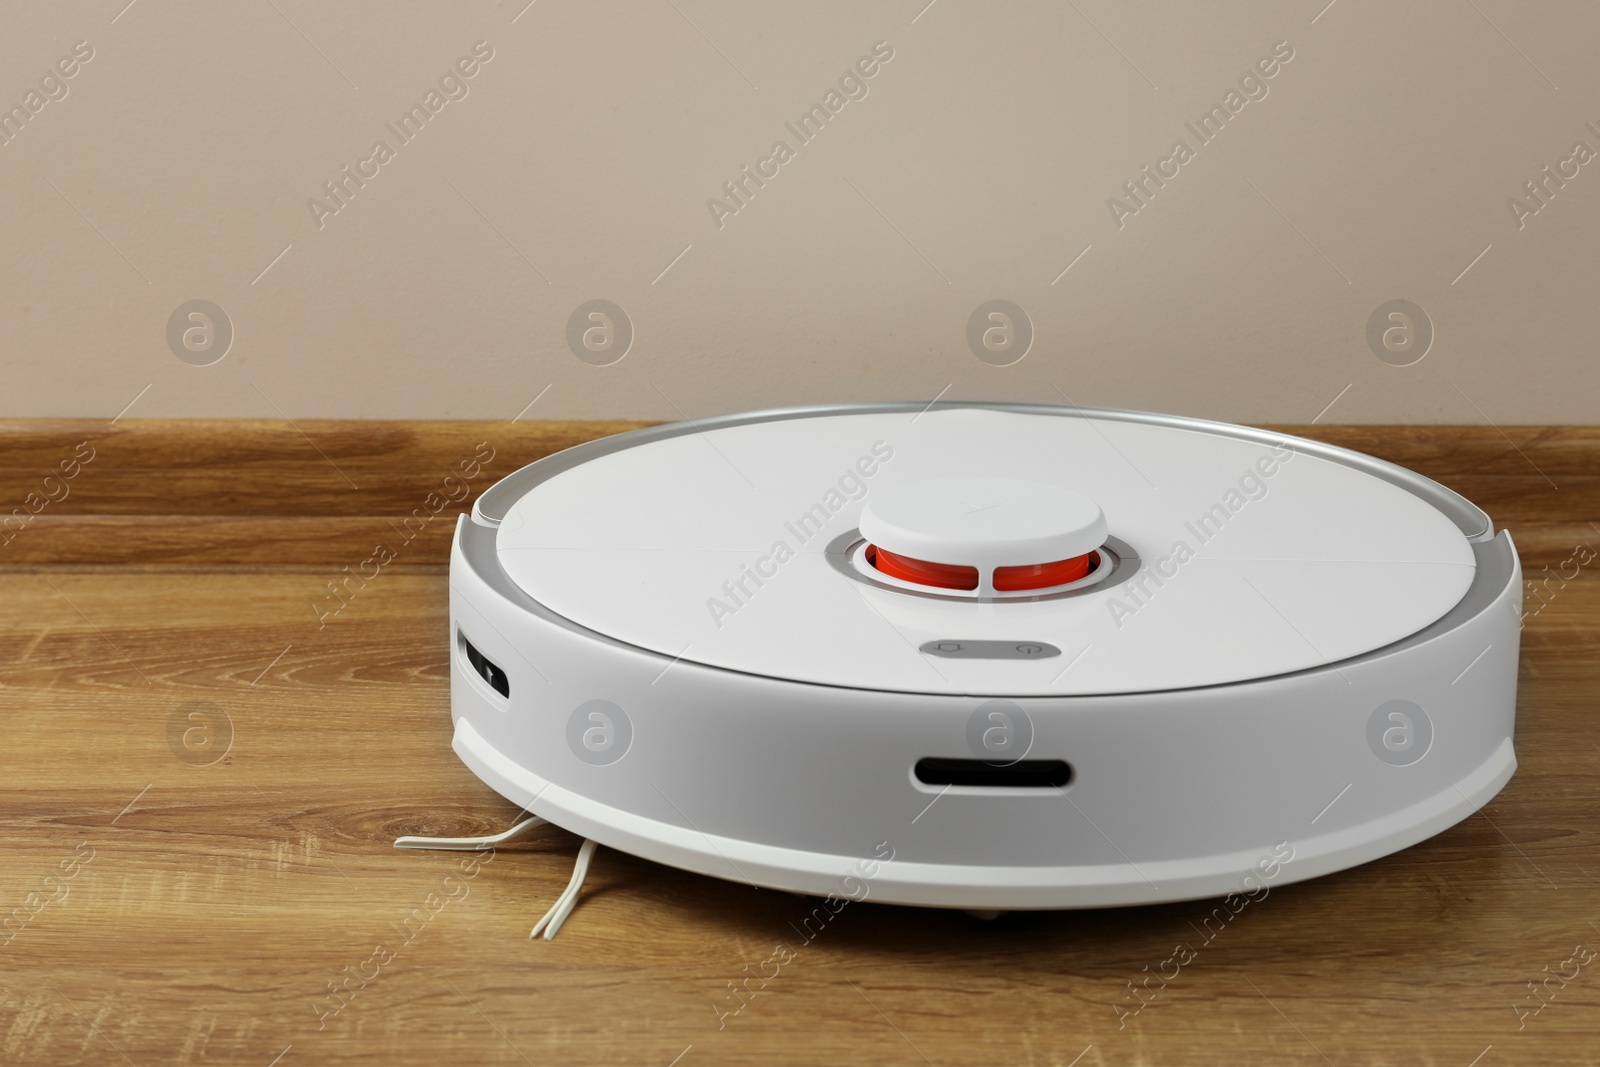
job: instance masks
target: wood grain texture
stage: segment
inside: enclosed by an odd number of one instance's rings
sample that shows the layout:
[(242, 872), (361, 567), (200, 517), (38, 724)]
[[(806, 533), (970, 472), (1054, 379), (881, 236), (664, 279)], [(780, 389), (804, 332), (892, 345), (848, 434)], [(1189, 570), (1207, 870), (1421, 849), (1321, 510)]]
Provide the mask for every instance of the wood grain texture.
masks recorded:
[[(106, 540), (161, 547), (86, 566), (84, 548), (17, 562), (0, 551), (0, 1064), (38, 1064), (437, 1064), (1078, 1064), (1593, 1064), (1600, 1061), (1600, 959), (1534, 998), (1530, 990), (1584, 945), (1600, 947), (1600, 740), (1594, 728), (1600, 680), (1600, 560), (1546, 586), (1524, 629), (1515, 777), (1488, 808), (1428, 842), (1354, 870), (1271, 891), (1207, 944), (1196, 929), (1217, 903), (1009, 915), (989, 924), (956, 912), (851, 904), (808, 943), (795, 930), (816, 902), (679, 872), (605, 849), (599, 853), (577, 910), (554, 943), (528, 941), (527, 930), (565, 885), (578, 840), (549, 827), (456, 882), (458, 855), (394, 851), (398, 833), (490, 833), (518, 814), (465, 770), (449, 749), (446, 577), (437, 566), (389, 568), (323, 627), (310, 607), (346, 545), (318, 524), (383, 519), (381, 508), (302, 515), (259, 486), (238, 488), (240, 536), (281, 524), (277, 549), (253, 554), (189, 512), (94, 511), (85, 479), (82, 509), (58, 520), (100, 524)], [(1496, 491), (1505, 510), (1596, 545), (1591, 431), (1508, 431), (1560, 488), (1554, 491), (1505, 444), (1473, 431), (1330, 427), (1316, 432), (1422, 468), (1448, 484)], [(396, 503), (434, 476), (429, 464), (485, 437), (473, 426), (431, 451), (425, 426), (403, 444), (416, 477), (389, 482)], [(758, 970), (781, 941), (796, 955), (736, 1016), (718, 1018), (733, 1002), (727, 986)], [(1140, 1006), (1132, 990), (1182, 943), (1197, 957)], [(328, 987), (364, 970), (380, 942), (395, 954), (339, 1002)], [(525, 455), (586, 431), (520, 427)], [(196, 726), (217, 746), (197, 757), (181, 736)], [(251, 461), (267, 472), (295, 467), (267, 447)], [(354, 437), (340, 457), (384, 461)], [(13, 549), (52, 530), (29, 526)]]
[(103, 420), (0, 420), (0, 566), (61, 563), (106, 564), (353, 565), (369, 555), (378, 539), (395, 545), (399, 567), (445, 563), (455, 516), (496, 480), (526, 464), (577, 443), (649, 425), (637, 422), (405, 422), (129, 419), (112, 425)]
[[(574, 444), (647, 425), (639, 422), (404, 422), (128, 419), (112, 425), (103, 420), (0, 420), (0, 566), (69, 563), (287, 564), (340, 566), (365, 558), (378, 539), (421, 509), (454, 476), (466, 491), (440, 514), (453, 517), (493, 481), (527, 463)], [(1279, 426), (1271, 428), (1356, 449), (1417, 470), (1465, 494), (1513, 532), (1526, 560), (1556, 563), (1581, 539), (1597, 532), (1587, 523), (1600, 514), (1600, 427)], [(438, 565), (447, 561), (450, 521), (419, 532), (395, 561), (399, 566)], [(482, 448), (494, 456), (473, 479), (461, 479), (461, 467)], [(72, 478), (62, 478), (62, 468), (83, 447), (94, 453)]]

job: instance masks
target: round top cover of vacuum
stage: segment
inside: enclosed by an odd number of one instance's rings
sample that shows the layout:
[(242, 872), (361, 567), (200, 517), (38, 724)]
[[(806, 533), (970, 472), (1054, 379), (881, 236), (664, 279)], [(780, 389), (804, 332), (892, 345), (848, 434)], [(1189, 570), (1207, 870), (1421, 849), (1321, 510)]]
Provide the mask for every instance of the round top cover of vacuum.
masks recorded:
[[(922, 413), (864, 412), (784, 418), (711, 428), (607, 451), (540, 482), (509, 506), (496, 536), (504, 572), (529, 596), (560, 616), (609, 638), (677, 660), (800, 682), (907, 692), (1058, 696), (1170, 690), (1257, 680), (1344, 660), (1402, 640), (1445, 615), (1469, 590), (1476, 566), (1470, 542), (1453, 520), (1418, 494), (1350, 464), (1205, 428), (978, 408), (943, 408)], [(1022, 574), (1056, 574), (1055, 586), (1000, 592), (1008, 564)], [(890, 568), (898, 553), (953, 579), (913, 577)], [(1023, 649), (1018, 656), (965, 655), (962, 650)], [(883, 538), (876, 564), (864, 533)], [(1089, 553), (1051, 572), (1064, 552)]]

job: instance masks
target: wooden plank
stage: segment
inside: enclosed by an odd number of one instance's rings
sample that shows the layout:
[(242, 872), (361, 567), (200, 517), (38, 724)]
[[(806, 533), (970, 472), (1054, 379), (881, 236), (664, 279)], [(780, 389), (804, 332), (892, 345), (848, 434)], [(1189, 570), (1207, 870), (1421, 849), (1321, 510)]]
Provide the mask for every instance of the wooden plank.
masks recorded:
[(353, 567), (371, 556), (379, 542), (394, 549), (395, 559), (386, 567), (446, 566), (456, 517), (470, 506), (469, 502), (418, 517), (371, 515), (59, 515), (47, 511), (36, 516), (7, 542), (0, 543), (0, 566), (95, 565), (158, 566), (307, 566), (336, 571), (346, 563)]
[[(0, 949), (0, 1062), (26, 1064), (367, 1064), (955, 1063), (1068, 1065), (1361, 1064), (1591, 1064), (1600, 1023), (1600, 977), (1590, 965), (1534, 1002), (1526, 985), (1562, 968), (1578, 944), (1600, 946), (1594, 717), (1600, 682), (1600, 582), (1588, 567), (1530, 621), (1524, 637), (1516, 777), (1485, 812), (1416, 847), (1353, 870), (1272, 891), (1207, 943), (1196, 929), (1218, 902), (1011, 915), (987, 924), (956, 912), (851, 904), (808, 942), (795, 931), (817, 902), (687, 874), (601, 849), (574, 914), (555, 942), (529, 941), (527, 930), (567, 883), (577, 839), (554, 828), (500, 851), (469, 880), (447, 883), (458, 856), (393, 850), (398, 833), (484, 833), (507, 826), (517, 811), (478, 782), (449, 751), (445, 576), (417, 571), (388, 573), (321, 630), (306, 605), (321, 576), (280, 567), (241, 573), (56, 568), (0, 573), (0, 692), (7, 738), (0, 750), (0, 914), (24, 907), (27, 920)], [(196, 700), (214, 706), (233, 735), (226, 756), (209, 766), (179, 758), (168, 740), (173, 719)], [(795, 954), (735, 1015), (729, 985), (759, 973), (779, 942)], [(1197, 956), (1174, 977), (1141, 985), (1183, 941)], [(408, 940), (399, 924), (430, 905)], [(338, 1001), (328, 989), (363, 970)], [(395, 954), (374, 970), (376, 944)], [(63, 861), (88, 856), (65, 881)]]
[[(24, 503), (28, 493), (64, 496), (47, 507), (52, 513), (115, 515), (406, 515), (449, 477), (462, 479), (463, 465), (483, 467), (470, 486), (473, 494), (516, 468), (581, 442), (637, 428), (648, 423), (615, 421), (571, 422), (430, 422), (206, 420), (124, 420), (113, 426), (98, 420), (11, 420), (0, 422), (0, 515)], [(66, 483), (65, 493), (44, 484), (47, 476)], [(80, 455), (74, 478), (61, 478)]]
[[(376, 537), (430, 506), (430, 492), (461, 496), (440, 514), (465, 512), (480, 491), (517, 467), (574, 444), (647, 425), (639, 422), (400, 422), (227, 420), (29, 420), (0, 420), (0, 567), (63, 564), (242, 565), (273, 564), (338, 567), (365, 559)], [(1600, 427), (1318, 426), (1272, 427), (1381, 456), (1428, 475), (1466, 495), (1512, 531), (1530, 568), (1561, 562), (1579, 545), (1600, 540)], [(448, 537), (432, 522), (400, 555), (397, 566), (439, 565), (447, 559)], [(463, 471), (485, 457), (472, 478)], [(75, 454), (93, 456), (72, 468)], [(76, 474), (64, 479), (63, 462)]]
[(637, 422), (397, 422), (210, 420), (122, 420), (115, 427), (99, 420), (0, 420), (0, 566), (71, 565), (299, 565), (337, 569), (367, 559), (379, 541), (396, 549), (395, 566), (438, 566), (446, 563), (455, 515), (469, 510), (477, 495), (510, 471), (572, 445), (649, 425)]

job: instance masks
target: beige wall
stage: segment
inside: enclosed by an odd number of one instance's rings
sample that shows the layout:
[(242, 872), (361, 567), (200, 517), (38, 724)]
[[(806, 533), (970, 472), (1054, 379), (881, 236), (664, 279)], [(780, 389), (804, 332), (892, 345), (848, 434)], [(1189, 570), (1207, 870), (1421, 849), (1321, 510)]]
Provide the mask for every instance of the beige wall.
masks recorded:
[[(1014, 3), (953, 0), (763, 6), (720, 0), (434, 4), (96, 2), (10, 5), (0, 21), (0, 105), (22, 104), (0, 147), (0, 415), (114, 416), (139, 395), (130, 416), (512, 417), (549, 386), (528, 417), (672, 417), (814, 402), (946, 396), (1076, 401), (1259, 422), (1326, 422), (1596, 422), (1600, 164), (1572, 160), (1575, 141), (1600, 151), (1600, 9), (1591, 3), (1431, 2)], [(595, 298), (624, 308), (636, 336), (620, 362), (592, 367), (568, 349), (568, 318)], [(990, 366), (968, 348), (968, 318), (995, 298), (1019, 306), (1032, 324), (1032, 349), (1012, 366)], [(1431, 348), (1378, 358), (1367, 339), (1368, 318), (1391, 300), (1410, 300), (1433, 324)], [(878, 42), (892, 54), (807, 144), (787, 129)], [(794, 154), (737, 212), (717, 219), (707, 202), (783, 139)], [(435, 97), (437, 111), (409, 144), (388, 129), (477, 44), (487, 59)], [(394, 153), (336, 212), (322, 185), (370, 159), (379, 139)], [(221, 360), (201, 321), (168, 323), (190, 300), (215, 303), (235, 332)], [(1546, 178), (1548, 204), (1518, 220), (1507, 201), (1568, 159), (1565, 186)], [(1140, 206), (1122, 187), (1163, 162), (1170, 177)], [(1216, 104), (1229, 120), (1209, 144), (1186, 128)], [(1273, 47), (1292, 58), (1225, 98)], [(60, 81), (46, 78), (79, 41), (93, 56)]]

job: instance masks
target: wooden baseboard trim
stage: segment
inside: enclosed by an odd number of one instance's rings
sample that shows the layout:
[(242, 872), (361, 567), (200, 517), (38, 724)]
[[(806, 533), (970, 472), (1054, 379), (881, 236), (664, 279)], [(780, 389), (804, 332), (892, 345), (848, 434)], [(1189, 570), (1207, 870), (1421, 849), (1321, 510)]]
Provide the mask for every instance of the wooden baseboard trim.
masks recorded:
[[(446, 562), (454, 515), (469, 509), (477, 494), (516, 468), (578, 443), (649, 425), (630, 421), (442, 421), (120, 420), (0, 419), (0, 568), (60, 565), (355, 566), (381, 543), (393, 549), (399, 566), (441, 566)], [(1473, 499), (1513, 533), (1528, 563), (1560, 562), (1579, 544), (1600, 545), (1600, 426), (1279, 426), (1270, 428), (1367, 452), (1424, 473)]]

